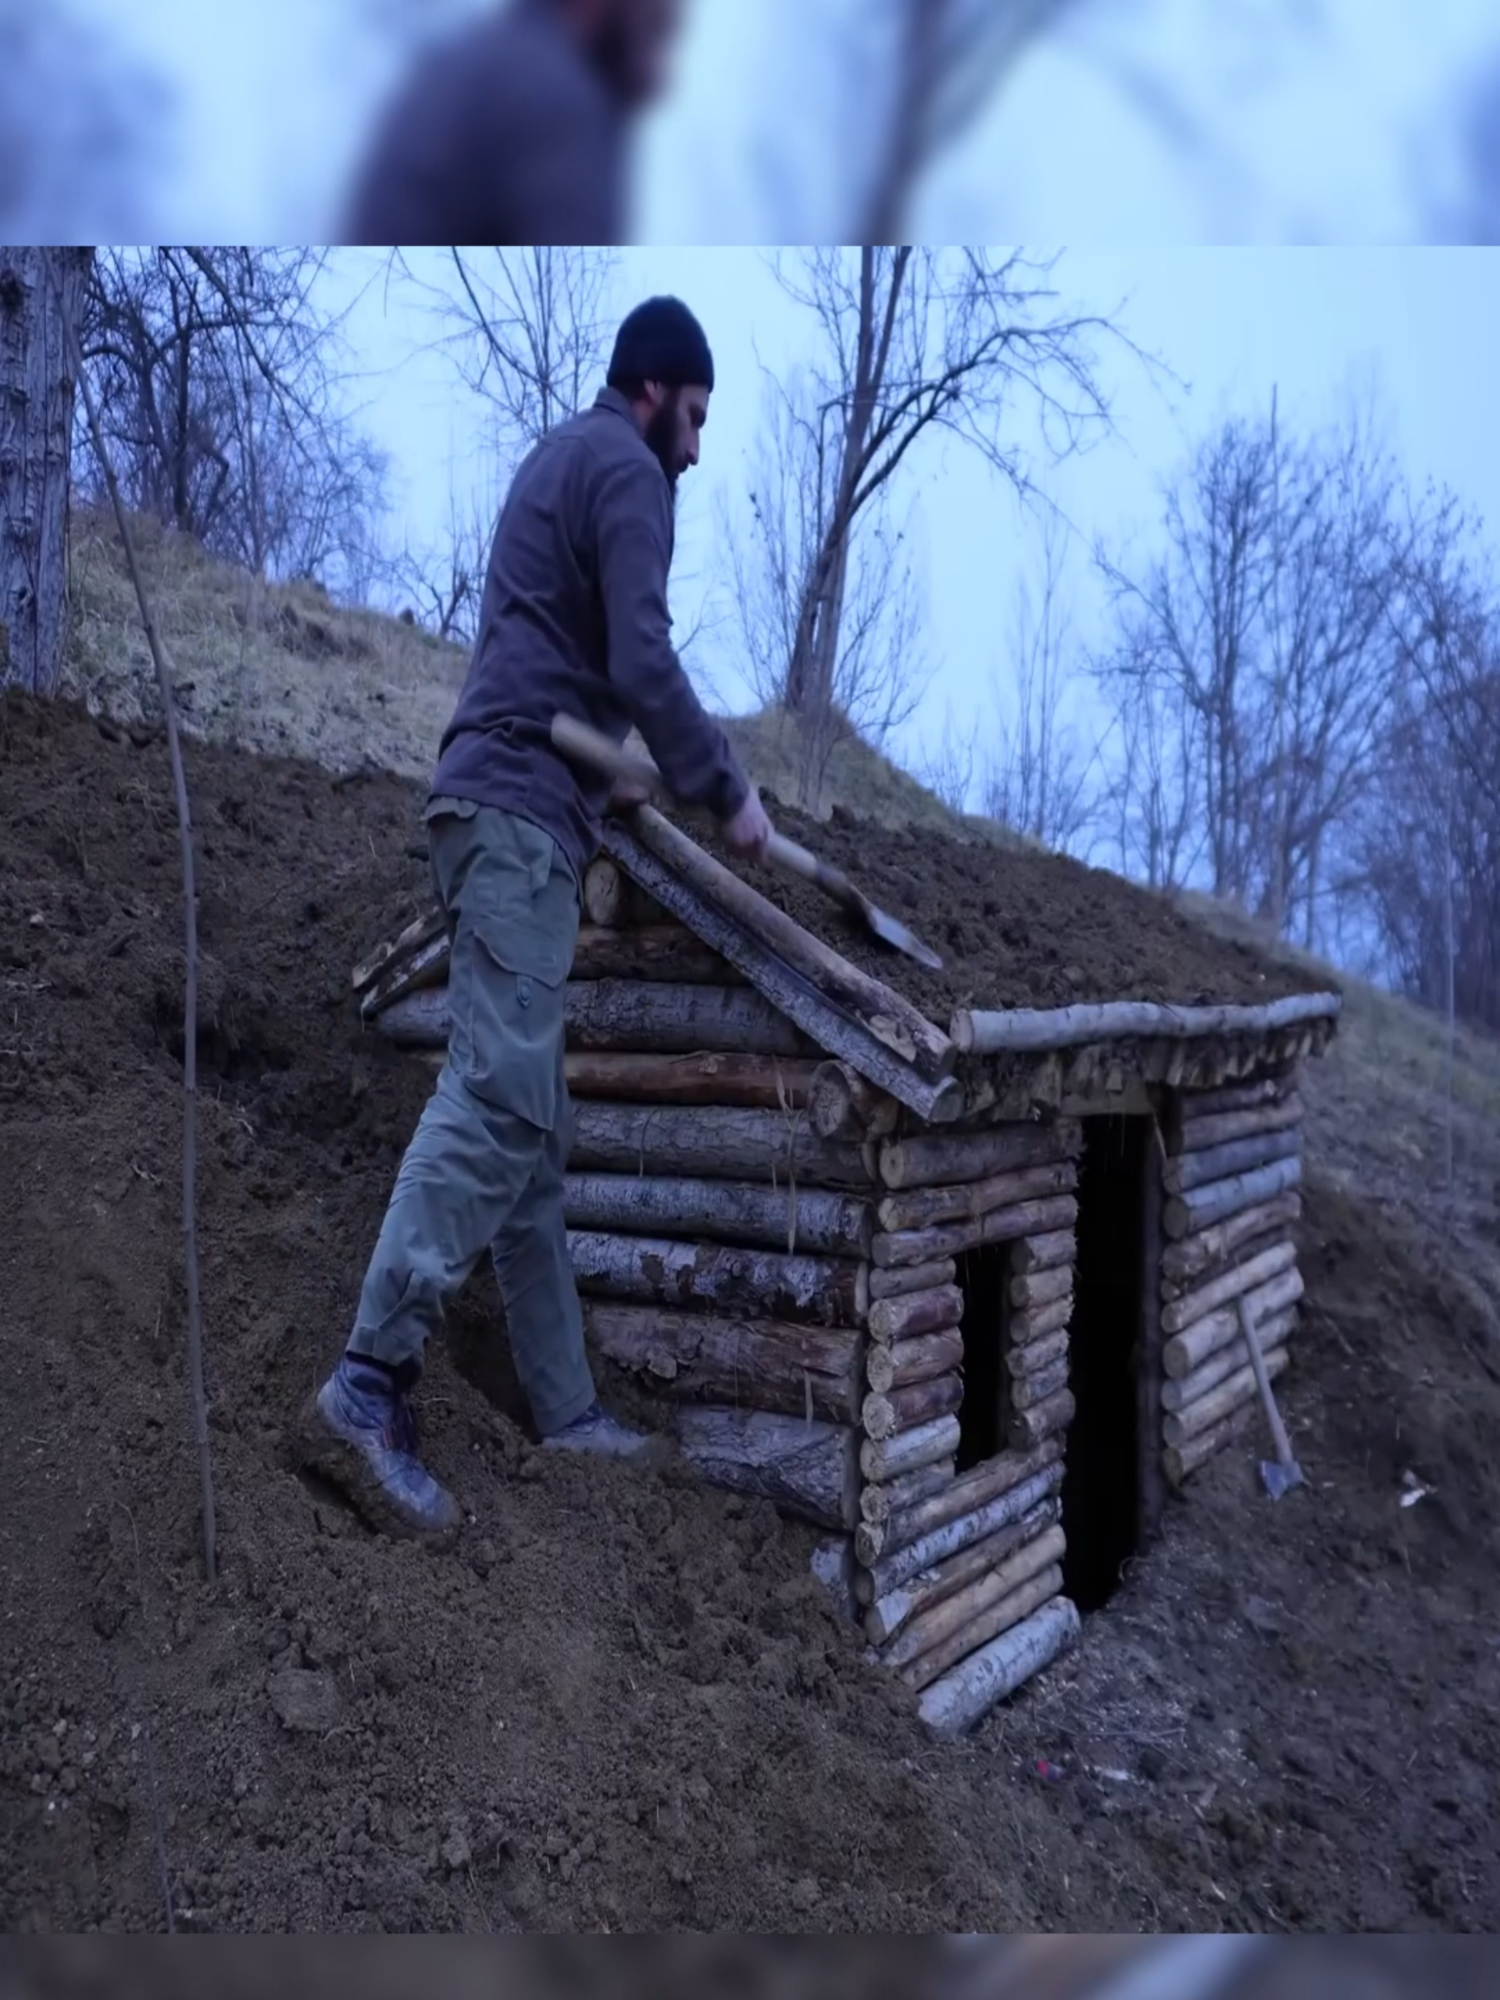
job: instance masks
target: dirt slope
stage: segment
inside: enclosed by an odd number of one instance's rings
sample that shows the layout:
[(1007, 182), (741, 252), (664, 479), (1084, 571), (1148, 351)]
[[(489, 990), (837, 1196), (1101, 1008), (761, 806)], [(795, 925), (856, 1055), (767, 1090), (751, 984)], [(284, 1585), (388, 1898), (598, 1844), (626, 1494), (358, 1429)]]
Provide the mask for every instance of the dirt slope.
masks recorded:
[[(808, 1536), (685, 1480), (546, 1461), (531, 1449), (479, 1278), (420, 1398), (432, 1461), (475, 1517), (451, 1555), (376, 1539), (296, 1472), (288, 1424), (339, 1343), (422, 1083), (358, 1030), (346, 986), (350, 963), (425, 886), (412, 793), (394, 779), (336, 785), (314, 767), (195, 747), (190, 754), (202, 872), (201, 1234), (223, 1577), (212, 1591), (198, 1579), (195, 1463), (187, 1436), (179, 1218), (179, 886), (164, 749), (109, 739), (83, 715), (6, 700), (0, 708), (0, 1390), (7, 1415), (7, 1504), (0, 1512), (0, 1923), (9, 1930), (160, 1927), (164, 1865), (180, 1924), (231, 1929), (765, 1928), (770, 1930), (1229, 1927), (1494, 1929), (1500, 1922), (1500, 1661), (1492, 1589), (1498, 1506), (1493, 1338), (1474, 1290), (1442, 1270), (1420, 1222), (1314, 1182), (1308, 1228), (1309, 1320), (1288, 1406), (1313, 1489), (1273, 1509), (1256, 1491), (1248, 1453), (1214, 1469), (1069, 1662), (961, 1747), (933, 1746), (807, 1576)], [(1309, 1080), (1316, 1118), (1326, 1088), (1343, 1148), (1383, 1142), (1389, 1120), (1335, 1057)], [(1461, 1132), (1466, 1197), (1451, 1263), (1496, 1222), (1494, 1140)], [(1410, 1469), (1435, 1491), (1402, 1510), (1399, 1475)]]

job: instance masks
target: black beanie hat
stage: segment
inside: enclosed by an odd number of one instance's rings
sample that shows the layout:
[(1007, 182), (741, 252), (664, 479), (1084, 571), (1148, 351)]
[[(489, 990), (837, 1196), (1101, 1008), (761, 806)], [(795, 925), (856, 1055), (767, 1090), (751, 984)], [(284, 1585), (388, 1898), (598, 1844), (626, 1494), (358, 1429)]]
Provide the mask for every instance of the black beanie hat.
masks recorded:
[(614, 387), (654, 381), (672, 388), (697, 383), (712, 391), (714, 384), (713, 359), (704, 331), (688, 307), (673, 296), (654, 296), (630, 311), (618, 330), (607, 380)]

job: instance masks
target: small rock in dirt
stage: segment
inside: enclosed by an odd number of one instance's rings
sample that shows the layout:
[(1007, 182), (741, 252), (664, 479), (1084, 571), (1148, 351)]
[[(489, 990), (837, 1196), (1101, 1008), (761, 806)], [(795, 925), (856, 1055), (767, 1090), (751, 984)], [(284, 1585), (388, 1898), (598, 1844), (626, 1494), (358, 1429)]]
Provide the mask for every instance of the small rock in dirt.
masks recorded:
[(454, 1829), (443, 1844), (441, 1850), (441, 1858), (450, 1872), (458, 1873), (468, 1869), (472, 1860), (472, 1853), (468, 1839), (461, 1829)]
[(821, 1893), (816, 1880), (808, 1876), (800, 1879), (794, 1886), (791, 1892), (791, 1901), (794, 1909), (801, 1914), (806, 1914), (812, 1911), (820, 1901)]
[(337, 1687), (330, 1676), (297, 1668), (285, 1668), (271, 1677), (268, 1690), (273, 1709), (284, 1726), (291, 1730), (317, 1732), (332, 1728), (338, 1719), (340, 1705)]

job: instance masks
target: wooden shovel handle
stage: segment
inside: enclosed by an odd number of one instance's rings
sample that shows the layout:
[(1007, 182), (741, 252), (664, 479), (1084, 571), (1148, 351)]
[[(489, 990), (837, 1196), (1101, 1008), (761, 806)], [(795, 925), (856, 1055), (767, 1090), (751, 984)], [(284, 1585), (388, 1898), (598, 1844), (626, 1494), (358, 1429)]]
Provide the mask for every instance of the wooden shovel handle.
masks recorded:
[(766, 851), (766, 861), (772, 866), (796, 875), (816, 886), (831, 897), (848, 905), (862, 900), (847, 877), (786, 836), (773, 830)]
[(668, 795), (661, 773), (651, 760), (627, 749), (573, 717), (560, 713), (554, 716), (550, 731), (553, 744), (566, 757), (585, 764), (617, 781), (639, 786), (658, 799), (666, 799)]

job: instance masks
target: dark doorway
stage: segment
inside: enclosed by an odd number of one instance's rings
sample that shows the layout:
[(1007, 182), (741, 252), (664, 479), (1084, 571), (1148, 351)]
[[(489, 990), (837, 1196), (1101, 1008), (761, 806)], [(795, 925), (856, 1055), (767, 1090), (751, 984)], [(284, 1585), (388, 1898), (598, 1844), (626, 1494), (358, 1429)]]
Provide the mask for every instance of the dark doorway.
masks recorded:
[(1139, 1530), (1140, 1450), (1135, 1357), (1141, 1329), (1146, 1237), (1146, 1182), (1152, 1121), (1146, 1117), (1103, 1116), (1086, 1118), (1078, 1187), (1077, 1257), (1070, 1343), (1070, 1385), (1077, 1408), (1068, 1436), (1062, 1502), (1065, 1535), (1064, 1587), (1082, 1613), (1099, 1609), (1119, 1585), (1123, 1565), (1137, 1551)]
[(1004, 1352), (1009, 1266), (1008, 1244), (969, 1251), (958, 1258), (958, 1281), (964, 1300), (961, 1321), (964, 1376), (956, 1470), (963, 1472), (999, 1453), (1004, 1444)]

